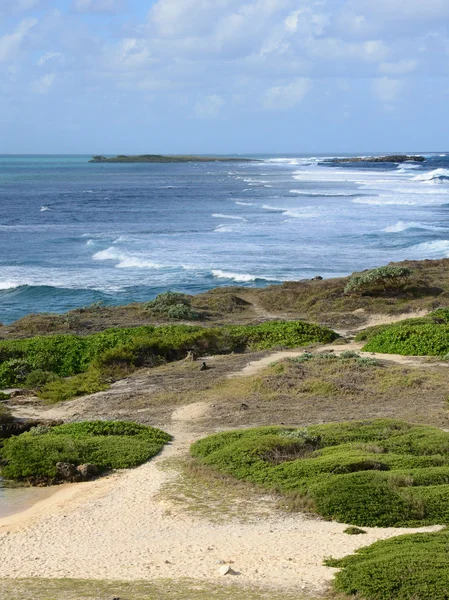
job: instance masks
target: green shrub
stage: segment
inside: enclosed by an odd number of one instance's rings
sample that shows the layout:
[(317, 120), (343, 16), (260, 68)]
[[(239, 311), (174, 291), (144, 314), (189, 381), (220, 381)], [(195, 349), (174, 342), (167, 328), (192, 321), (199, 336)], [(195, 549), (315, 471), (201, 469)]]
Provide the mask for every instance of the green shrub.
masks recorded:
[(38, 369), (28, 374), (24, 382), (24, 386), (29, 389), (36, 390), (40, 390), (48, 384), (57, 380), (58, 376), (51, 372)]
[(390, 325), (369, 339), (368, 343), (364, 346), (363, 351), (370, 352), (393, 354), (423, 356), (445, 356), (449, 351), (449, 324), (414, 324), (409, 322)]
[(175, 320), (197, 320), (200, 314), (191, 308), (191, 300), (189, 296), (181, 293), (168, 291), (157, 296), (155, 300), (146, 303), (145, 308), (158, 315)]
[(449, 523), (449, 434), (433, 427), (417, 426), (395, 420), (379, 420), (318, 425), (294, 430), (283, 427), (262, 428), (216, 434), (194, 443), (190, 451), (196, 459), (219, 471), (263, 486), (287, 495), (293, 494), (302, 498), (305, 505), (326, 518), (361, 526), (415, 526), (421, 524)]
[(440, 307), (430, 314), (429, 317), (436, 323), (448, 323), (449, 325), (449, 307)]
[(357, 535), (366, 534), (366, 530), (365, 532), (364, 530), (354, 526), (348, 526), (343, 532), (349, 535)]
[(2, 476), (8, 479), (53, 480), (57, 475), (56, 464), (61, 461), (77, 465), (88, 463), (95, 464), (100, 472), (115, 469), (135, 467), (155, 456), (170, 439), (169, 435), (158, 429), (128, 422), (97, 421), (64, 425), (38, 431), (31, 431), (6, 440), (1, 452), (1, 457), (5, 465), (2, 469)]
[(385, 266), (352, 276), (349, 281), (344, 290), (344, 294), (367, 294), (402, 287), (407, 279), (411, 275), (411, 271), (407, 267), (389, 266)]
[[(239, 352), (249, 349), (266, 349), (279, 346), (294, 347), (316, 342), (329, 342), (338, 337), (332, 330), (312, 324), (299, 321), (295, 322), (273, 322), (256, 325), (249, 325), (209, 328), (187, 325), (173, 325), (161, 327), (146, 326), (134, 328), (110, 329), (100, 333), (84, 336), (66, 334), (0, 342), (0, 387), (23, 385), (28, 375), (34, 371), (46, 371), (61, 377), (70, 377), (85, 372), (91, 367), (95, 367), (104, 379), (118, 378), (136, 367), (153, 365), (184, 358), (189, 350), (197, 355)], [(47, 385), (51, 390), (72, 385), (56, 381)]]
[(7, 423), (11, 421), (13, 419), (12, 414), (8, 407), (4, 406), (5, 405), (0, 404), (0, 424)]
[(342, 569), (336, 575), (334, 584), (337, 591), (346, 593), (352, 596), (357, 594), (367, 600), (447, 600), (449, 596), (449, 531), (446, 529), (439, 532), (407, 535), (380, 542), (359, 550), (353, 555), (340, 559), (328, 559), (326, 565)]
[(108, 385), (104, 380), (101, 374), (98, 370), (92, 368), (88, 371), (69, 378), (59, 378), (48, 383), (37, 392), (39, 397), (51, 403), (54, 403), (68, 400), (72, 398), (95, 393), (107, 389)]

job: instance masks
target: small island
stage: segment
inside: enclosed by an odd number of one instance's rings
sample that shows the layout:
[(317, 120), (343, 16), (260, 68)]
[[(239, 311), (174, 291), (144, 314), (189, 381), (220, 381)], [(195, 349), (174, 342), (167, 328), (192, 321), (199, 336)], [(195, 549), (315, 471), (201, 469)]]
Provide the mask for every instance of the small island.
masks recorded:
[(425, 162), (426, 158), (422, 156), (394, 155), (387, 155), (389, 156), (371, 157), (362, 157), (340, 158), (335, 158), (324, 162), (339, 163), (353, 163), (357, 162), (380, 163), (392, 163), (415, 162)]
[(100, 155), (93, 156), (89, 162), (94, 163), (167, 163), (218, 162), (234, 163), (235, 162), (261, 162), (256, 159), (221, 156), (206, 156), (184, 155), (158, 155), (151, 154), (147, 155), (120, 155), (113, 157), (107, 157)]

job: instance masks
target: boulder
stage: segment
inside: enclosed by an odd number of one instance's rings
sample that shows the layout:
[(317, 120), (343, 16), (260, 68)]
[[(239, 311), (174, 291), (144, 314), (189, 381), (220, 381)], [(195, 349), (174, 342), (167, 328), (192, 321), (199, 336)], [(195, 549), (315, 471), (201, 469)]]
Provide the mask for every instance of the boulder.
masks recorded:
[(77, 476), (79, 477), (78, 473), (77, 468), (74, 464), (70, 463), (62, 462), (57, 462), (56, 467), (57, 473), (60, 478), (64, 480), (71, 481), (75, 480)]
[(87, 464), (78, 465), (76, 468), (77, 473), (84, 479), (88, 479), (97, 475), (98, 475), (98, 469), (96, 465), (95, 464), (85, 463)]

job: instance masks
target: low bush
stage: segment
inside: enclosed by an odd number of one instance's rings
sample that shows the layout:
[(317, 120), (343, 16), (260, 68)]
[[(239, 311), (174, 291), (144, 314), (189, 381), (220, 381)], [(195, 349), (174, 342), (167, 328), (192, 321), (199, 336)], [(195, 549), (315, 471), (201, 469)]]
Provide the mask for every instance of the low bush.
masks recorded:
[(145, 308), (158, 315), (174, 320), (197, 320), (200, 316), (198, 312), (191, 308), (191, 298), (185, 294), (168, 291), (157, 296), (155, 300), (146, 303)]
[(108, 384), (98, 370), (91, 368), (86, 373), (82, 373), (72, 377), (66, 378), (57, 378), (53, 381), (51, 381), (38, 390), (37, 394), (41, 398), (51, 403), (61, 402), (69, 399), (102, 391), (108, 388)]
[(449, 324), (433, 324), (429, 323), (421, 324), (416, 324), (412, 322), (406, 322), (388, 326), (368, 338), (368, 343), (364, 346), (363, 351), (380, 353), (393, 354), (423, 356), (437, 356), (444, 357), (449, 351)]
[(359, 550), (353, 555), (340, 559), (327, 559), (326, 565), (342, 569), (336, 575), (334, 585), (337, 591), (346, 593), (352, 596), (357, 594), (367, 600), (447, 600), (449, 596), (449, 530), (445, 529), (439, 532), (407, 535), (380, 542)]
[(432, 427), (416, 426), (400, 421), (381, 419), (379, 420), (317, 425), (295, 430), (283, 427), (269, 427), (216, 434), (194, 443), (190, 452), (200, 462), (226, 474), (250, 481), (289, 496), (293, 494), (302, 497), (303, 503), (325, 518), (360, 526), (411, 526), (449, 522), (449, 434)]
[[(140, 366), (152, 366), (161, 362), (181, 359), (190, 351), (197, 355), (239, 352), (249, 349), (261, 350), (279, 346), (294, 347), (316, 342), (329, 342), (338, 337), (332, 330), (316, 325), (297, 321), (293, 322), (273, 322), (260, 324), (211, 328), (185, 325), (175, 325), (160, 327), (147, 326), (134, 328), (112, 329), (83, 337), (67, 334), (0, 342), (0, 387), (24, 385), (28, 376), (35, 371), (52, 373), (60, 377), (70, 377), (85, 372), (94, 366), (104, 380), (118, 378)], [(54, 389), (67, 385), (56, 380), (44, 387)]]
[(129, 422), (95, 421), (63, 425), (50, 428), (44, 428), (40, 431), (31, 431), (6, 440), (1, 451), (1, 457), (4, 464), (1, 473), (7, 479), (53, 482), (57, 479), (56, 463), (61, 462), (71, 463), (76, 466), (87, 463), (94, 464), (100, 472), (116, 469), (135, 467), (155, 456), (170, 439), (169, 435), (158, 429)]
[(344, 290), (344, 294), (374, 294), (380, 291), (384, 291), (388, 289), (395, 289), (402, 287), (411, 274), (411, 270), (407, 267), (389, 266), (384, 266), (363, 273), (354, 275), (351, 277)]
[(45, 371), (38, 369), (28, 374), (24, 382), (24, 384), (27, 389), (36, 390), (36, 391), (40, 390), (48, 384), (57, 380), (59, 378), (55, 374), (49, 371)]
[(438, 323), (448, 323), (449, 325), (449, 308), (447, 307), (441, 307), (433, 311), (429, 316), (433, 322)]

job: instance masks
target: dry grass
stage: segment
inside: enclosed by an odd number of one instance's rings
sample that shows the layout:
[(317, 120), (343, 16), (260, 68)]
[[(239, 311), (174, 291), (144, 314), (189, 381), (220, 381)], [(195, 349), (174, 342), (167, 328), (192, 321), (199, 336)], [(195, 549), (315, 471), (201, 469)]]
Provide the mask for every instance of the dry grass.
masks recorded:
[(222, 474), (187, 457), (182, 459), (168, 459), (161, 463), (161, 468), (174, 471), (175, 477), (164, 485), (159, 496), (160, 500), (167, 501), (177, 511), (199, 516), (203, 519), (215, 523), (227, 522), (231, 519), (243, 523), (253, 522), (269, 516), (280, 507), (279, 498), (263, 489), (244, 481), (240, 481), (232, 477)]
[[(348, 296), (343, 293), (348, 278), (291, 282), (259, 289), (240, 287), (221, 287), (192, 297), (192, 307), (200, 313), (200, 320), (194, 322), (201, 325), (251, 323), (272, 319), (306, 319), (330, 326), (350, 329), (363, 326), (370, 314), (402, 314), (419, 310), (432, 310), (440, 306), (449, 306), (449, 259), (419, 261), (406, 261), (397, 264), (409, 267), (412, 271), (412, 276), (403, 290), (386, 292), (375, 296)], [(167, 323), (144, 308), (145, 304), (134, 303), (126, 306), (111, 307), (94, 305), (74, 310), (63, 315), (41, 314), (32, 314), (8, 326), (0, 326), (0, 339), (14, 338), (57, 333), (73, 333), (86, 334), (114, 327), (127, 327)]]
[(309, 595), (305, 592), (283, 590), (277, 591), (255, 587), (244, 587), (232, 582), (232, 577), (230, 581), (225, 581), (221, 584), (204, 583), (193, 580), (159, 580), (155, 582), (126, 582), (60, 579), (55, 580), (39, 579), (6, 579), (0, 580), (0, 599), (6, 600), (161, 600), (339, 600), (347, 597), (328, 594), (319, 598), (315, 595)]

